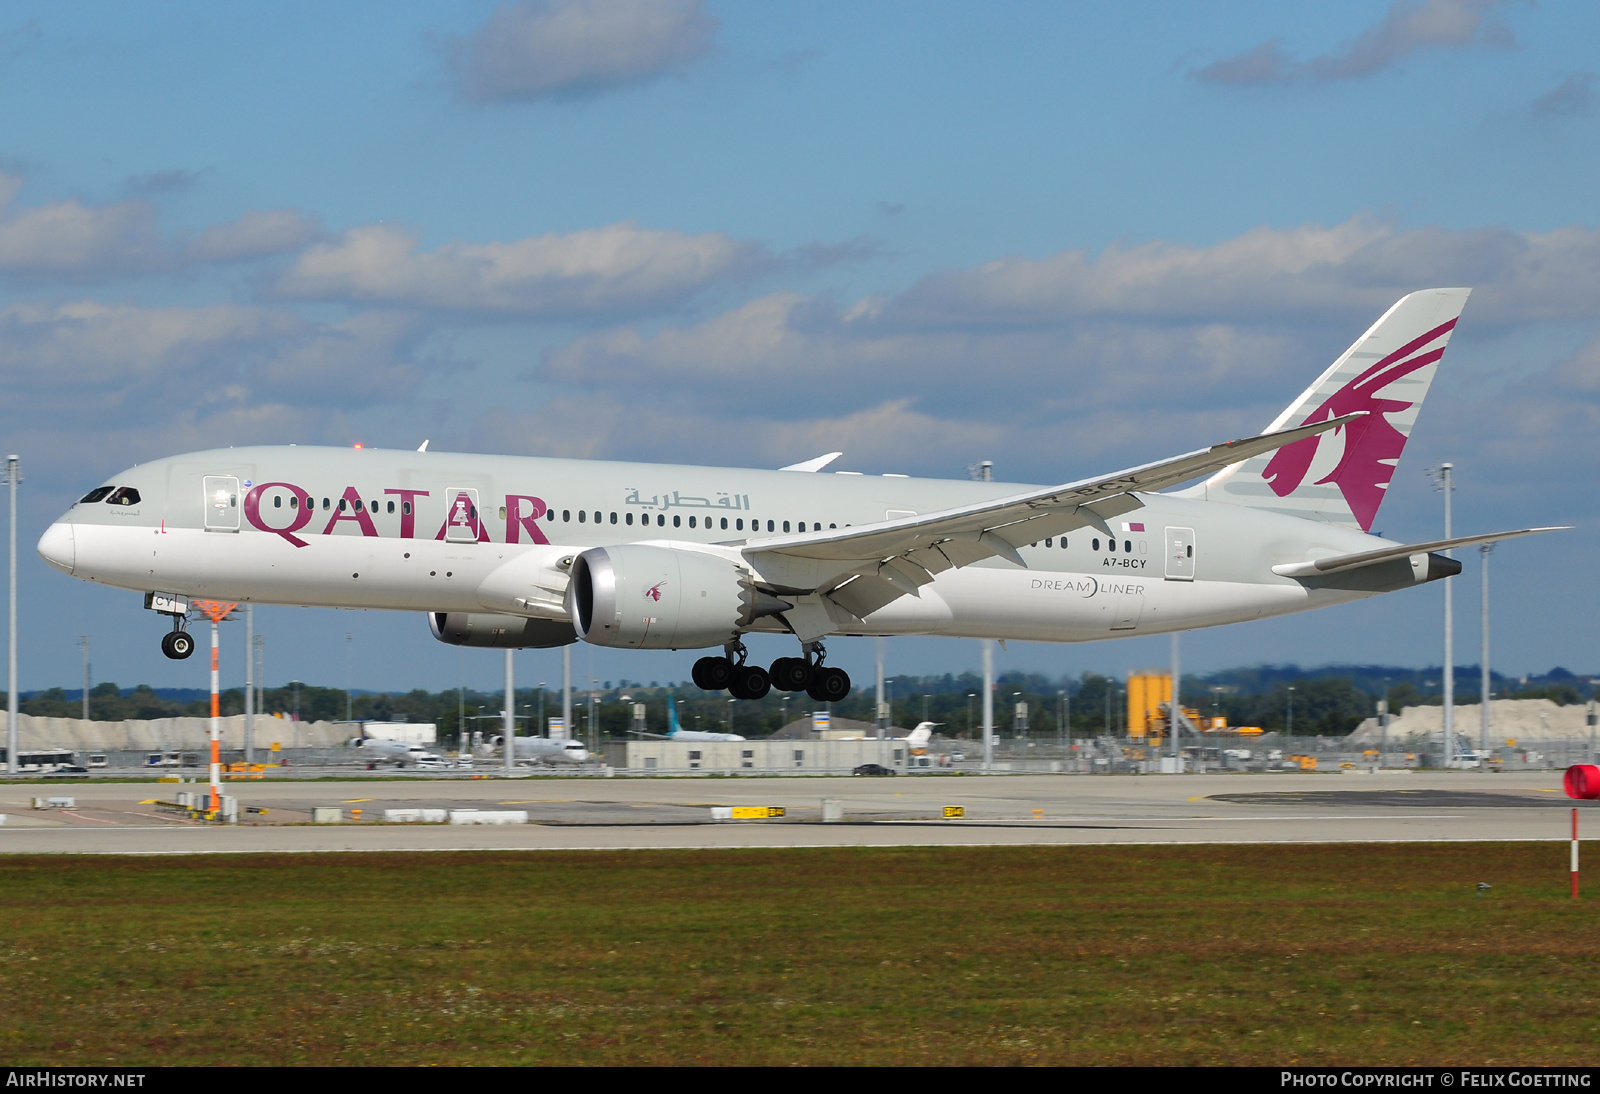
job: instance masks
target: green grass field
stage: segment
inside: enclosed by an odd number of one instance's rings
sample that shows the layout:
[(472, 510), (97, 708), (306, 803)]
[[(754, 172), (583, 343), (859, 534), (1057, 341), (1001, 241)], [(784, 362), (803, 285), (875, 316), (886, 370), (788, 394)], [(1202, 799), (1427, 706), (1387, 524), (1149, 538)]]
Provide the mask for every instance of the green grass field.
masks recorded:
[(0, 1058), (9, 1064), (996, 1063), (1592, 1063), (1600, 1031), (1600, 891), (1578, 903), (1568, 899), (1565, 844), (1502, 844), (1034, 848), (1, 858)]

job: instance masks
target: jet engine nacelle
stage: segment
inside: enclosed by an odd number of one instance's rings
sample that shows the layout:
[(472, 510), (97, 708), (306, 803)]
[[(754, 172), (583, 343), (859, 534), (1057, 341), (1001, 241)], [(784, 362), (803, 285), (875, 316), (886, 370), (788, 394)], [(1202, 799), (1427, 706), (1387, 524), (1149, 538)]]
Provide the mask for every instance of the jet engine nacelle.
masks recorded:
[(755, 588), (748, 570), (729, 559), (707, 553), (644, 545), (622, 545), (586, 550), (574, 558), (567, 594), (567, 610), (579, 638), (603, 646), (642, 649), (689, 649), (718, 646), (731, 641), (755, 619), (787, 610), (793, 606)]
[(461, 646), (499, 648), (549, 648), (562, 646), (577, 641), (572, 625), (564, 620), (535, 619), (488, 613), (430, 612), (428, 616), (431, 632), (440, 641)]

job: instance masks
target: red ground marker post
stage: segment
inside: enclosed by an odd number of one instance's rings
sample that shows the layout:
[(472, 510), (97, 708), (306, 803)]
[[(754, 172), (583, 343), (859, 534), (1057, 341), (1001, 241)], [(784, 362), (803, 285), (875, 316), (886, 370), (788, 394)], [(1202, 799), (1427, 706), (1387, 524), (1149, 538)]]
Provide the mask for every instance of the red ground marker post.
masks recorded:
[(1572, 813), (1571, 864), (1571, 891), (1572, 899), (1576, 900), (1579, 896), (1579, 830), (1578, 809), (1574, 806)]
[[(1568, 797), (1577, 800), (1600, 800), (1600, 766), (1584, 764), (1570, 766), (1564, 774), (1563, 786)], [(1571, 853), (1571, 891), (1573, 900), (1579, 898), (1579, 811), (1575, 806), (1572, 810)]]
[(236, 603), (205, 600), (195, 600), (190, 604), (211, 619), (211, 648), (210, 789), (210, 809), (214, 814), (220, 811), (220, 712), (219, 689), (219, 624), (236, 607)]

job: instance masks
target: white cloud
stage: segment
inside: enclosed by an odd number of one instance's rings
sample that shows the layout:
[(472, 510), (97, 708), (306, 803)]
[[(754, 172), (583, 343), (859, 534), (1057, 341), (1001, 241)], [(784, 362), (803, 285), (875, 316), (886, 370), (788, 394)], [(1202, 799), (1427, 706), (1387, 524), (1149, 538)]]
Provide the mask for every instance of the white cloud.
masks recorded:
[(1407, 292), (1433, 286), (1464, 285), (1476, 288), (1470, 312), (1474, 322), (1512, 322), (1600, 316), (1600, 295), (1593, 290), (1600, 273), (1600, 231), (1577, 225), (1537, 234), (1499, 229), (1453, 230), (1431, 227), (1403, 231), (1363, 216), (1330, 228), (1312, 225), (1291, 229), (1258, 228), (1203, 248), (1163, 242), (1108, 248), (1095, 256), (1084, 250), (1065, 251), (1040, 259), (1012, 256), (969, 269), (930, 275), (899, 297), (870, 305), (882, 324), (907, 327), (1055, 324), (1076, 317), (1272, 323), (1316, 317), (1354, 317), (1383, 310)]
[(138, 198), (93, 207), (75, 199), (17, 208), (12, 204), (24, 180), (0, 171), (0, 280), (14, 284), (80, 283), (173, 272), (197, 264), (243, 261), (299, 249), (320, 233), (314, 222), (292, 210), (249, 211), (234, 221), (209, 227), (185, 247), (162, 237), (154, 205)]
[(1282, 83), (1304, 80), (1323, 82), (1361, 78), (1392, 67), (1415, 53), (1429, 49), (1462, 49), (1477, 46), (1509, 48), (1515, 45), (1514, 35), (1506, 25), (1488, 15), (1508, 0), (1394, 0), (1384, 18), (1331, 53), (1296, 62), (1283, 48), (1281, 39), (1268, 40), (1238, 55), (1215, 62), (1191, 73), (1202, 82), (1235, 85)]
[(235, 220), (206, 228), (184, 250), (184, 256), (191, 261), (206, 263), (241, 261), (293, 252), (305, 246), (321, 234), (319, 226), (311, 219), (294, 210), (250, 210)]
[(736, 274), (752, 272), (769, 261), (762, 247), (718, 233), (689, 234), (641, 228), (628, 222), (561, 235), (550, 234), (504, 243), (449, 242), (432, 251), (422, 251), (414, 233), (379, 224), (348, 230), (333, 241), (310, 247), (277, 282), (275, 291), (284, 297), (378, 303), (393, 306), (536, 317), (562, 317), (649, 311), (683, 301), (708, 286)]
[(862, 298), (849, 306), (790, 292), (772, 293), (696, 323), (646, 331), (631, 325), (591, 332), (545, 354), (537, 378), (580, 388), (699, 389), (701, 399), (717, 406), (735, 405), (759, 385), (764, 407), (795, 414), (824, 391), (857, 405), (915, 392), (921, 406), (964, 405), (973, 414), (1035, 415), (1117, 405), (1130, 398), (1171, 405), (1253, 405), (1257, 392), (1311, 376), (1398, 298), (1419, 288), (1464, 284), (1475, 288), (1467, 319), (1475, 327), (1600, 318), (1600, 232), (1576, 226), (1545, 233), (1427, 228), (1405, 231), (1364, 217), (1332, 227), (1258, 228), (1206, 247), (1163, 243), (1063, 252), (1037, 259), (1016, 256), (928, 276), (900, 294)]
[(236, 305), (153, 308), (80, 301), (15, 304), (0, 310), (0, 393), (13, 425), (41, 416), (82, 426), (127, 428), (131, 422), (154, 431), (198, 406), (246, 408), (265, 403), (350, 410), (403, 400), (416, 388), (424, 369), (414, 352), (419, 334), (411, 320), (374, 312), (339, 324), (313, 323), (285, 310)]
[(148, 202), (131, 200), (93, 208), (73, 199), (16, 210), (10, 204), (21, 185), (21, 178), (0, 173), (0, 279), (15, 282), (102, 279), (150, 271), (163, 265), (166, 257), (156, 228), (155, 209)]
[(449, 42), (448, 59), (465, 97), (476, 102), (588, 95), (644, 81), (684, 67), (708, 51), (718, 22), (704, 13), (701, 0), (521, 0), (500, 6), (476, 33)]

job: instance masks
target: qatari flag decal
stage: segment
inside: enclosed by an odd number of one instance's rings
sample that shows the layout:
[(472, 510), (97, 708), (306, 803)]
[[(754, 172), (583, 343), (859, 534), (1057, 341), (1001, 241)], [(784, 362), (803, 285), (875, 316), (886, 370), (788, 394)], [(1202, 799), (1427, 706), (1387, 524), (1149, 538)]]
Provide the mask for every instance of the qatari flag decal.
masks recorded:
[(1145, 525), (1142, 523), (1123, 523), (1123, 530), (1133, 532), (1145, 532)]

